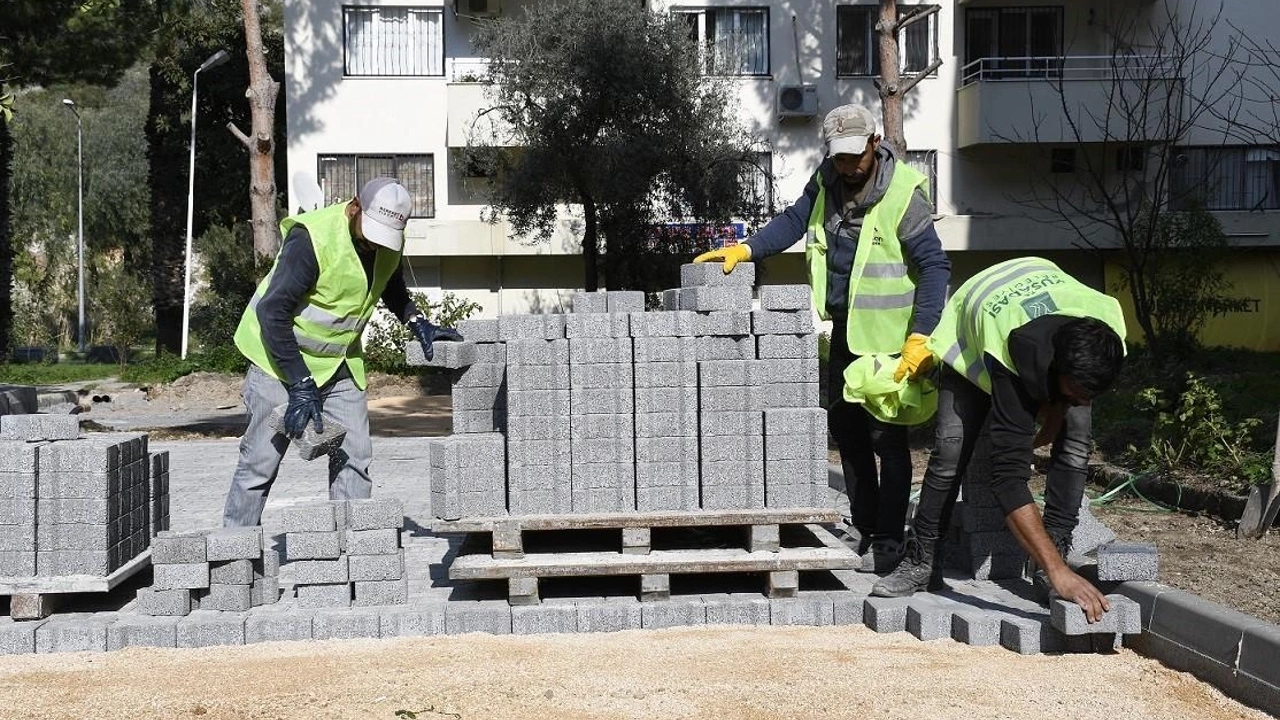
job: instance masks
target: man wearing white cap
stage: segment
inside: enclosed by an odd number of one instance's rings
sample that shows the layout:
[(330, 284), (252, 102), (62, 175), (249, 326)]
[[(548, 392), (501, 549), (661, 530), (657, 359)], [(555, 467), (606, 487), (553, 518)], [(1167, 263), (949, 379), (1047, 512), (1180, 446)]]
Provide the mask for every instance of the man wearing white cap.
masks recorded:
[(700, 255), (694, 262), (722, 261), (726, 275), (738, 262), (769, 257), (805, 238), (810, 282), (818, 315), (833, 322), (828, 369), (829, 429), (840, 451), (854, 524), (859, 533), (864, 572), (888, 572), (901, 558), (912, 474), (907, 427), (881, 421), (863, 407), (843, 401), (844, 369), (861, 355), (899, 355), (894, 380), (916, 379), (929, 371), (933, 359), (925, 344), (942, 313), (951, 268), (933, 224), (927, 177), (897, 159), (896, 149), (880, 142), (875, 116), (865, 107), (850, 104), (835, 108), (825, 117), (822, 129), (827, 155), (796, 202), (744, 243)]
[[(347, 430), (340, 450), (330, 453), (329, 474), (331, 500), (370, 498), (372, 485), (368, 472), (373, 455), (369, 434), (361, 335), (379, 299), (412, 329), (430, 360), (434, 340), (462, 341), (456, 330), (436, 327), (425, 319), (411, 299), (400, 270), (405, 226), (413, 205), (407, 189), (388, 177), (369, 181), (352, 200), (286, 218), (280, 223), (284, 242), (269, 274), (261, 282), (244, 313), (235, 335), (236, 346), (251, 362), (242, 393), (250, 421), (241, 442), (239, 460), (224, 509), (224, 526), (258, 526), (268, 494), (291, 438), (299, 438), (310, 421), (320, 433), (326, 420)], [(287, 403), (282, 435), (269, 422), (273, 409)]]

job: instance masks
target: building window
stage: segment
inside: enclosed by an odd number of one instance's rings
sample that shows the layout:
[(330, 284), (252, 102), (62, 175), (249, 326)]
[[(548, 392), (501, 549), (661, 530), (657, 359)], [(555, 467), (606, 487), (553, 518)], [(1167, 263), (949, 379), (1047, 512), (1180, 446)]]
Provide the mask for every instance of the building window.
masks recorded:
[(754, 164), (750, 164), (745, 167), (743, 181), (744, 187), (749, 194), (748, 201), (752, 207), (759, 208), (765, 212), (773, 212), (774, 190), (771, 152), (759, 152), (755, 154)]
[(1072, 173), (1076, 171), (1076, 157), (1074, 148), (1051, 148), (1050, 165), (1050, 172), (1055, 174)]
[(1141, 173), (1145, 168), (1145, 163), (1146, 153), (1145, 148), (1138, 146), (1123, 146), (1116, 149), (1116, 171), (1122, 173)]
[(444, 72), (443, 13), (439, 8), (391, 7), (360, 7), (344, 7), (344, 73), (349, 76), (442, 76)]
[(392, 177), (406, 187), (413, 201), (411, 218), (431, 218), (435, 216), (434, 193), (434, 163), (432, 155), (389, 155), (321, 155), (318, 159), (318, 173), (326, 205), (350, 200), (366, 182), (378, 177)]
[[(879, 76), (878, 34), (875, 29), (879, 16), (879, 6), (859, 6), (843, 5), (837, 7), (837, 75), (842, 76)], [(907, 27), (899, 39), (901, 71), (911, 73), (923, 72), (938, 56), (937, 35), (937, 25), (938, 13), (933, 14)], [(899, 5), (900, 9), (908, 7)]]
[(1171, 206), (1178, 211), (1198, 206), (1208, 210), (1280, 210), (1280, 146), (1217, 146), (1213, 147), (1181, 147), (1172, 149), (1171, 168)]
[(705, 73), (713, 75), (768, 75), (770, 71), (769, 38), (769, 12), (767, 8), (713, 8), (699, 11), (675, 11), (688, 22), (690, 34), (705, 50)]
[(925, 175), (928, 180), (928, 188), (927, 195), (935, 212), (937, 208), (937, 150), (914, 150), (906, 152), (903, 162)]
[(965, 66), (963, 73), (965, 78), (976, 76), (987, 80), (1026, 77), (1056, 77), (1060, 72), (1063, 43), (1063, 7), (1044, 7), (971, 8), (966, 11)]

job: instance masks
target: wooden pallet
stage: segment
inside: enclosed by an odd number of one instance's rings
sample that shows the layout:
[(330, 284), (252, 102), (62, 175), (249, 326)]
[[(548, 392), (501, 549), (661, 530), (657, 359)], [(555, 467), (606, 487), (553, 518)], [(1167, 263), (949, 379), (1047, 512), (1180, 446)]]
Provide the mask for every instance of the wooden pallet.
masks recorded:
[(151, 566), (151, 550), (147, 549), (108, 575), (104, 576), (78, 575), (50, 577), (0, 577), (0, 595), (10, 595), (10, 617), (15, 620), (33, 620), (48, 617), (52, 610), (51, 596), (70, 594), (109, 592), (141, 570)]
[[(770, 597), (792, 597), (798, 590), (800, 572), (854, 569), (860, 558), (820, 524), (838, 521), (838, 512), (824, 509), (716, 511), (490, 518), (436, 523), (433, 528), (438, 533), (471, 533), (460, 554), (451, 564), (448, 577), (455, 580), (507, 580), (509, 603), (516, 605), (540, 603), (539, 579), (617, 576), (639, 577), (641, 600), (662, 600), (670, 598), (671, 575), (746, 573), (764, 574), (767, 578), (766, 591)], [(664, 548), (664, 540), (684, 532), (684, 546)], [(620, 530), (598, 548), (601, 530)], [(555, 538), (549, 543), (535, 533)], [(732, 530), (744, 530), (736, 539)]]

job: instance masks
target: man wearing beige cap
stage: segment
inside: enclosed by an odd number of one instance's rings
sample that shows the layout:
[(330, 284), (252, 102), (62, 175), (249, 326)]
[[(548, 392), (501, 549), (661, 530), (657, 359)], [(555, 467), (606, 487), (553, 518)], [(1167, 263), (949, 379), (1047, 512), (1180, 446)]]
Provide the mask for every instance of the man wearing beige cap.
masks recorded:
[(898, 354), (896, 381), (915, 379), (929, 371), (933, 359), (925, 344), (941, 315), (951, 268), (933, 225), (927, 178), (896, 158), (896, 149), (882, 143), (873, 113), (853, 104), (837, 107), (827, 114), (822, 129), (827, 155), (796, 202), (743, 244), (701, 254), (694, 262), (722, 261), (727, 275), (738, 262), (769, 257), (805, 238), (810, 283), (817, 313), (833, 323), (828, 367), (829, 429), (840, 451), (864, 572), (887, 572), (895, 566), (902, 553), (912, 471), (906, 426), (886, 423), (842, 398), (845, 368), (861, 355)]
[[(329, 455), (330, 498), (336, 500), (370, 498), (372, 485), (368, 472), (373, 454), (369, 434), (361, 335), (379, 299), (412, 329), (430, 360), (434, 340), (461, 341), (457, 331), (432, 325), (418, 312), (400, 272), (405, 228), (413, 206), (408, 190), (391, 178), (377, 178), (367, 182), (354, 199), (287, 218), (280, 223), (284, 242), (273, 266), (250, 300), (235, 334), (236, 347), (251, 362), (242, 393), (250, 421), (241, 442), (239, 461), (224, 508), (224, 526), (260, 525), (262, 511), (290, 439), (300, 438), (309, 421), (321, 433), (326, 420), (347, 430), (340, 449)], [(286, 404), (281, 434), (269, 422), (273, 409)]]

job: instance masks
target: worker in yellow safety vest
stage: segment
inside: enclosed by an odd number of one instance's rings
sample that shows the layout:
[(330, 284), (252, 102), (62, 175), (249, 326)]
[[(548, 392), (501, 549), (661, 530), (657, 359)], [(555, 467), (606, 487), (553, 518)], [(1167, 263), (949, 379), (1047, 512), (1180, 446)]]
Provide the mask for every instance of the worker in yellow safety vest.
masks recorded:
[[(1109, 607), (1101, 591), (1071, 570), (1065, 562), (1084, 493), (1091, 439), (1091, 401), (1111, 387), (1123, 366), (1125, 325), (1118, 301), (1083, 284), (1047, 260), (1029, 256), (1000, 263), (973, 276), (952, 295), (929, 342), (929, 349), (942, 363), (935, 439), (903, 560), (895, 570), (876, 583), (873, 595), (898, 598), (940, 586), (940, 549), (975, 442), (990, 414), (991, 489), (1014, 536), (1037, 564), (1033, 580), (1043, 602), (1054, 594), (1080, 605), (1092, 623)], [(1035, 446), (1052, 442), (1043, 518), (1027, 486)]]
[[(372, 485), (368, 471), (373, 455), (369, 434), (361, 335), (379, 299), (413, 331), (429, 360), (433, 355), (432, 342), (463, 340), (455, 330), (433, 326), (419, 311), (406, 288), (401, 269), (405, 225), (412, 214), (413, 200), (406, 188), (390, 178), (375, 178), (364, 185), (354, 199), (286, 218), (280, 224), (284, 241), (271, 270), (258, 287), (243, 314), (234, 338), (237, 348), (251, 362), (242, 393), (250, 422), (241, 441), (238, 463), (224, 509), (224, 526), (257, 526), (289, 440), (300, 438), (309, 422), (320, 433), (326, 420), (347, 430), (340, 449), (330, 454), (329, 475), (331, 500), (370, 498)], [(269, 420), (273, 409), (285, 404), (284, 433), (278, 433)]]
[(827, 154), (798, 200), (744, 243), (701, 254), (694, 262), (721, 261), (727, 275), (737, 263), (778, 254), (804, 237), (812, 296), (819, 316), (833, 322), (828, 369), (829, 429), (839, 448), (864, 572), (886, 572), (901, 558), (912, 473), (906, 425), (885, 422), (867, 412), (865, 406), (844, 400), (845, 368), (860, 357), (873, 354), (898, 355), (895, 380), (918, 379), (931, 369), (932, 357), (924, 345), (941, 314), (951, 267), (934, 227), (927, 177), (898, 159), (898, 149), (882, 142), (873, 113), (858, 105), (843, 105), (826, 114), (822, 127)]

